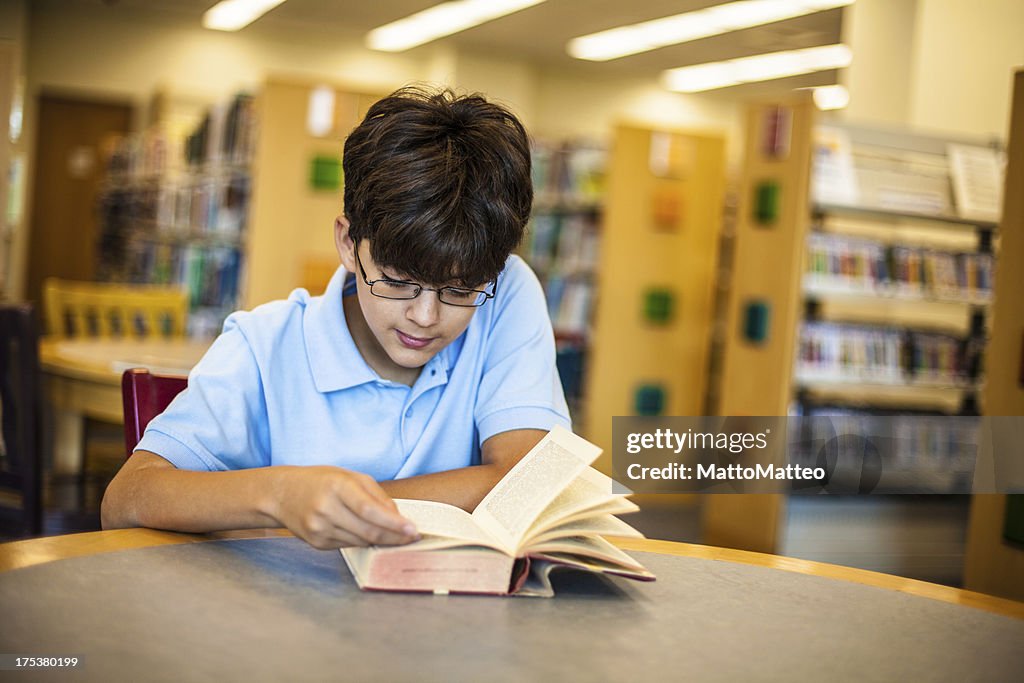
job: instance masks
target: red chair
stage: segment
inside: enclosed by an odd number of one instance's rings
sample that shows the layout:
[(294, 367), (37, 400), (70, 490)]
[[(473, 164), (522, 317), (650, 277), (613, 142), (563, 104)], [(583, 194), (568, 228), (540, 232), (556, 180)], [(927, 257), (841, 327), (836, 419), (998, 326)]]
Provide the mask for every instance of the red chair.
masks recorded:
[(124, 371), (122, 378), (122, 388), (126, 457), (130, 456), (141, 438), (149, 422), (166, 408), (176, 395), (187, 387), (187, 376), (156, 375), (143, 368), (135, 368)]

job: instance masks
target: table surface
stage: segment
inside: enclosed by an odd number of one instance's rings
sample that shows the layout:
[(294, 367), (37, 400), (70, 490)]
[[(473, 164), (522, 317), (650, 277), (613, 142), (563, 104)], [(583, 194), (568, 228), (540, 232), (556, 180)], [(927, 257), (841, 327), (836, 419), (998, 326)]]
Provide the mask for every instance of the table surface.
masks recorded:
[(122, 339), (79, 338), (67, 339), (44, 338), (40, 341), (39, 358), (44, 377), (44, 392), (49, 410), (53, 410), (53, 473), (76, 474), (82, 472), (84, 456), (85, 417), (115, 424), (123, 423), (121, 379), (124, 370), (134, 367), (145, 367), (157, 374), (186, 375), (205, 353), (212, 342), (164, 338)]
[(150, 338), (140, 339), (102, 339), (98, 338), (64, 339), (43, 338), (40, 342), (40, 364), (45, 372), (108, 384), (120, 384), (121, 375), (125, 369), (133, 367), (146, 367), (158, 374), (187, 374), (209, 348), (211, 340)]
[[(318, 551), (284, 532), (271, 530), (197, 536), (147, 530), (120, 530), (0, 544), (0, 605), (17, 619), (0, 619), (0, 653), (82, 654), (81, 680), (137, 679), (318, 680), (329, 674), (349, 680), (628, 680), (640, 673), (647, 679), (782, 680), (818, 678), (872, 680), (1013, 680), (1024, 671), (1024, 604), (912, 580), (770, 555), (658, 541), (617, 541), (659, 576), (655, 583), (638, 583), (569, 572), (555, 575), (556, 598), (543, 599), (365, 593), (358, 590), (337, 552)], [(52, 671), (53, 681), (71, 673)]]

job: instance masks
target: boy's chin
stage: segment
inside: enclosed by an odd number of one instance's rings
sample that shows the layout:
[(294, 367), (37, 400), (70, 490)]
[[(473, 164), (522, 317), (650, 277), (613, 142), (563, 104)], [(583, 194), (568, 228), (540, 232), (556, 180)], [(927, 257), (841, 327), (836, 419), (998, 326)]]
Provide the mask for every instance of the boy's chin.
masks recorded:
[(399, 349), (388, 353), (391, 360), (397, 365), (402, 368), (410, 370), (423, 368), (436, 354), (437, 352), (433, 350), (427, 351), (417, 351), (406, 349)]

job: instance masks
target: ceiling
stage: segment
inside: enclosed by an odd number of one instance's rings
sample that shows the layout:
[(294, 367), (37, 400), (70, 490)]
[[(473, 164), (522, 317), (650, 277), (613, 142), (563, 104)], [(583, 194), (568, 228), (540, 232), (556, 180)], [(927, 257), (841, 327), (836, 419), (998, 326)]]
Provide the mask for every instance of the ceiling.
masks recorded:
[[(586, 78), (655, 78), (665, 69), (768, 52), (836, 43), (840, 40), (842, 9), (836, 9), (600, 63), (578, 60), (568, 56), (564, 47), (571, 38), (616, 26), (648, 20), (718, 4), (711, 0), (548, 0), (544, 3), (439, 40), (471, 52), (531, 62), (539, 67), (573, 73)], [(275, 26), (308, 27), (321, 31), (335, 27), (343, 34), (362, 34), (376, 27), (437, 4), (439, 0), (289, 0), (262, 17), (245, 30), (271, 31)], [(105, 12), (155, 10), (195, 16), (196, 23), (215, 0), (89, 0), (92, 5), (104, 5)], [(725, 89), (722, 94), (743, 94), (837, 82), (835, 70), (786, 79), (766, 84), (751, 84)]]

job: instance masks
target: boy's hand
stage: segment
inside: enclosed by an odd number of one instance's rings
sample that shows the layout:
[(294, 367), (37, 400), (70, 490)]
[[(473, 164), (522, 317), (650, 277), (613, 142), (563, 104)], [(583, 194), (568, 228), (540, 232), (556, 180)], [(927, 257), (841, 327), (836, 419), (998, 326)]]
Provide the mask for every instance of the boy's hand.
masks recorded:
[(296, 535), (318, 549), (334, 549), (345, 546), (388, 545), (406, 544), (419, 538), (413, 524), (400, 515), (394, 502), (372, 478), (363, 474), (332, 466), (303, 466), (285, 468), (275, 492), (275, 518)]

